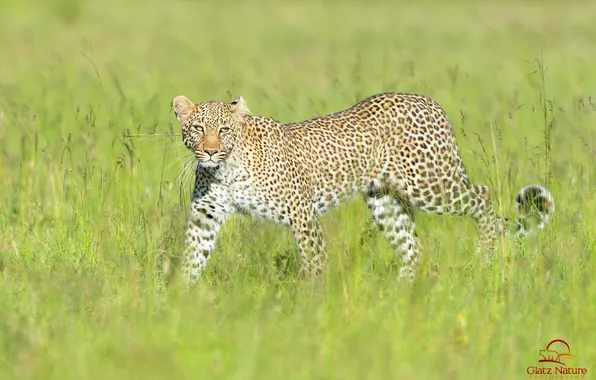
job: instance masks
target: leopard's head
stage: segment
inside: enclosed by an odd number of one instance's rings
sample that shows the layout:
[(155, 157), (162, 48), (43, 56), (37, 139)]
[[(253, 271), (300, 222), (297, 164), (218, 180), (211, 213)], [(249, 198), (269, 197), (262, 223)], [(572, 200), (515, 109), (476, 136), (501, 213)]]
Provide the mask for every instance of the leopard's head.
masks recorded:
[(242, 96), (230, 103), (211, 101), (195, 104), (184, 96), (178, 96), (173, 99), (173, 108), (182, 130), (182, 139), (187, 148), (196, 155), (199, 165), (206, 167), (219, 167), (231, 153), (241, 137), (241, 128), (244, 117), (250, 113)]

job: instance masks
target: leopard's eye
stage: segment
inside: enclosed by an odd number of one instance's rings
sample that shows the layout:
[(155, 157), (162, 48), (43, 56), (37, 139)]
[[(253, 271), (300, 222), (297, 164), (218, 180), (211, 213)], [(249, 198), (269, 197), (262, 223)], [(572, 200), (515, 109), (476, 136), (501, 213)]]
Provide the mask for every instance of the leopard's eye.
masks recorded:
[(219, 131), (221, 133), (228, 133), (230, 130), (230, 128), (228, 127), (221, 127)]
[(193, 127), (198, 131), (201, 133), (204, 133), (204, 127), (201, 125), (197, 123), (196, 123), (192, 125), (194, 126)]

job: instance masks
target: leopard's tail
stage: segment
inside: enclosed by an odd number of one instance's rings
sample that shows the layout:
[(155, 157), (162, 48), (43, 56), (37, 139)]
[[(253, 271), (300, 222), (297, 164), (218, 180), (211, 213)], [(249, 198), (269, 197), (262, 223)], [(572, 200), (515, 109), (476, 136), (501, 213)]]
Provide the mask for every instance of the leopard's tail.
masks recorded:
[(555, 203), (554, 198), (550, 192), (545, 188), (539, 185), (530, 185), (521, 189), (515, 199), (516, 209), (518, 213), (518, 217), (515, 221), (514, 236), (518, 238), (535, 234), (538, 230), (542, 230), (549, 222), (555, 210)]

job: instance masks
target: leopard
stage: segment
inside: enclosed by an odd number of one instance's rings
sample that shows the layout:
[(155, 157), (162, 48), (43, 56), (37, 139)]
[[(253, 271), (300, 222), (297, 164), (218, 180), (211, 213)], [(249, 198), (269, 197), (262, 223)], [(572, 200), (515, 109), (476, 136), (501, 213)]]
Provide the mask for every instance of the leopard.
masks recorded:
[(184, 95), (176, 96), (170, 104), (181, 127), (183, 143), (196, 159), (195, 179), (186, 229), (182, 272), (188, 284), (193, 285), (201, 278), (212, 255), (220, 228), (234, 215), (239, 214), (289, 227), (297, 244), (301, 274), (316, 278), (325, 270), (327, 255), (320, 218), (341, 203), (360, 196), (366, 203), (373, 223), (388, 241), (398, 258), (399, 267), (397, 277), (411, 283), (415, 278), (421, 259), (419, 238), (415, 228), (414, 211), (438, 215), (468, 216), (476, 222), (478, 234), (477, 252), (485, 254), (489, 264), (499, 236), (510, 234), (517, 238), (533, 234), (546, 226), (554, 212), (555, 203), (552, 194), (542, 185), (530, 185), (521, 189), (514, 200), (518, 216), (514, 219), (497, 216), (488, 186), (475, 184), (468, 177), (450, 120), (441, 106), (427, 95), (399, 92), (387, 92), (373, 95), (341, 111), (299, 122), (281, 123), (270, 117), (253, 115), (242, 95), (230, 102), (211, 100), (195, 104)]

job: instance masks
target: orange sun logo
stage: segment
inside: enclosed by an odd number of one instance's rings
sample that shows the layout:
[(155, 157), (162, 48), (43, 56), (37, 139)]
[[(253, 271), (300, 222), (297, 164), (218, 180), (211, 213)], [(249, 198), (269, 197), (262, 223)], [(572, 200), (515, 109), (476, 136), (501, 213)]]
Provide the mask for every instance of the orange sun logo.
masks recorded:
[[(560, 339), (557, 339), (552, 341), (548, 344), (544, 350), (539, 350), (539, 356), (542, 358), (537, 362), (542, 363), (554, 363), (566, 366), (568, 365), (562, 361), (563, 359), (574, 360), (574, 356), (570, 352), (570, 347), (565, 341)], [(553, 345), (555, 349), (557, 350), (553, 349)]]

